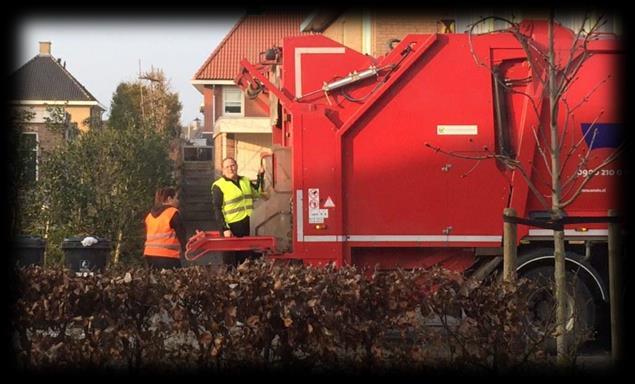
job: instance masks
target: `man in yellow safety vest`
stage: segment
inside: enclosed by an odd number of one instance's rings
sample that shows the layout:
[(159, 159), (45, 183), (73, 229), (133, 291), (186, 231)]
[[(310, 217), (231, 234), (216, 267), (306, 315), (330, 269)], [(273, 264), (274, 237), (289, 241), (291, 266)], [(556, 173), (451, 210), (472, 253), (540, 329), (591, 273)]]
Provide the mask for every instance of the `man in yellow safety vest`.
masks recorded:
[[(235, 237), (249, 236), (250, 232), (250, 216), (253, 210), (253, 203), (256, 198), (261, 196), (260, 190), (264, 188), (264, 167), (260, 168), (256, 182), (251, 182), (247, 177), (238, 175), (238, 169), (236, 161), (232, 158), (227, 157), (222, 161), (222, 176), (213, 183), (211, 188), (212, 196), (212, 203), (214, 215), (217, 224), (225, 237), (237, 236)], [(246, 253), (238, 253), (238, 263), (242, 262), (246, 256)]]

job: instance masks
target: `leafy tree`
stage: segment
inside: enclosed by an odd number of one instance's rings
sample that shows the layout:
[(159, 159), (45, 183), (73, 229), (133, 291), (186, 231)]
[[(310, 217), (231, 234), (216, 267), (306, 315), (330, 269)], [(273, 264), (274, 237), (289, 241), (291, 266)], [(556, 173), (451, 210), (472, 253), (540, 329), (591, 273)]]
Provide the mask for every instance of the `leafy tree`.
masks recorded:
[(111, 105), (111, 110), (109, 120), (109, 125), (115, 127), (133, 126), (142, 127), (142, 115), (140, 107), (140, 90), (143, 85), (136, 83), (120, 83), (115, 92), (112, 98)]
[(132, 258), (140, 254), (143, 241), (143, 217), (151, 205), (155, 189), (159, 186), (172, 184), (171, 173), (172, 165), (168, 157), (168, 148), (166, 140), (155, 132), (130, 126), (117, 129), (109, 128), (88, 131), (66, 146), (52, 152), (42, 164), (42, 177), (36, 189), (30, 193), (31, 204), (27, 205), (23, 213), (30, 232), (40, 233), (49, 238), (49, 249), (59, 257), (60, 253), (56, 248), (64, 237), (94, 235), (113, 240), (115, 247), (115, 262), (119, 261), (122, 255)]
[(143, 217), (151, 205), (155, 189), (160, 186), (172, 184), (172, 165), (168, 155), (168, 142), (166, 138), (147, 128), (128, 125), (92, 130), (81, 135), (75, 140), (50, 152), (41, 165), (41, 177), (36, 187), (22, 194), (21, 230), (33, 234), (39, 234), (48, 239), (48, 261), (59, 261), (61, 257), (60, 245), (64, 237), (94, 235), (112, 240), (115, 247), (114, 261), (118, 262), (122, 257), (129, 260), (138, 260), (143, 244)]
[[(26, 234), (31, 235), (40, 235), (49, 241), (50, 223), (43, 215), (43, 211), (47, 208), (46, 201), (46, 192), (36, 180), (36, 173), (35, 164), (38, 163), (37, 177), (42, 181), (43, 166), (51, 151), (55, 153), (56, 149), (45, 150), (41, 148), (38, 149), (39, 154), (32, 150), (37, 144), (33, 141), (34, 136), (21, 134), (26, 131), (26, 125), (31, 122), (35, 114), (28, 110), (14, 109), (11, 123), (11, 135), (16, 143), (17, 151), (14, 158), (15, 159), (13, 199), (16, 203), (12, 205), (13, 212), (12, 216), (11, 236)], [(70, 141), (77, 137), (80, 131), (70, 120), (70, 115), (63, 106), (47, 106), (47, 114), (44, 118), (46, 130), (61, 138), (60, 145), (64, 146)], [(53, 236), (54, 241), (63, 238), (63, 234), (59, 236)], [(53, 254), (57, 253), (55, 247), (53, 245)]]
[(48, 130), (66, 135), (65, 143), (40, 158), (39, 179), (36, 184), (22, 190), (16, 198), (21, 202), (15, 226), (17, 232), (39, 235), (47, 239), (47, 262), (59, 262), (62, 258), (60, 246), (64, 237), (94, 235), (112, 240), (114, 244), (114, 262), (140, 260), (144, 240), (143, 219), (153, 202), (154, 191), (159, 187), (173, 184), (173, 165), (169, 156), (170, 144), (180, 133), (180, 118), (181, 104), (176, 93), (171, 92), (162, 71), (153, 69), (143, 78), (151, 80), (150, 86), (140, 82), (122, 83), (118, 86), (111, 103), (111, 114), (107, 127), (96, 127), (85, 133), (69, 130), (68, 117), (63, 110), (51, 109), (46, 123)]

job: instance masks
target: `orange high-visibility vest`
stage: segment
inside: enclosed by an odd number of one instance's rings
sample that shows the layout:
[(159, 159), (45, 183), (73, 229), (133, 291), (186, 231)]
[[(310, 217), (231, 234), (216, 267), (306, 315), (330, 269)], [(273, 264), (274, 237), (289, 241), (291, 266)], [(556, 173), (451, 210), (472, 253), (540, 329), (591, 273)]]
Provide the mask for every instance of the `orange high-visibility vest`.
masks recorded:
[(176, 231), (170, 227), (170, 222), (174, 215), (179, 210), (173, 207), (165, 209), (157, 218), (153, 217), (151, 213), (147, 214), (145, 221), (147, 229), (144, 256), (153, 256), (173, 258), (178, 259), (180, 254), (180, 243), (176, 235)]

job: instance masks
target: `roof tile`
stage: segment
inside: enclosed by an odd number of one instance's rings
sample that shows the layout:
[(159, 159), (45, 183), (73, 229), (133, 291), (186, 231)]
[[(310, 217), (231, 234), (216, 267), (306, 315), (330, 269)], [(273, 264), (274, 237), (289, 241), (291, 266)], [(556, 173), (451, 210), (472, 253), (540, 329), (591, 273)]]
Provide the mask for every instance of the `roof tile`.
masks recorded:
[(299, 30), (305, 15), (300, 12), (278, 12), (270, 11), (262, 14), (243, 16), (221, 42), (195, 74), (194, 80), (233, 80), (239, 69), (240, 61), (245, 58), (252, 62), (258, 61), (260, 52), (279, 44), (283, 37), (299, 35), (308, 35), (313, 33), (304, 33)]
[(37, 55), (9, 76), (11, 81), (14, 85), (11, 99), (16, 100), (83, 101), (97, 101), (97, 99), (52, 56), (48, 55)]

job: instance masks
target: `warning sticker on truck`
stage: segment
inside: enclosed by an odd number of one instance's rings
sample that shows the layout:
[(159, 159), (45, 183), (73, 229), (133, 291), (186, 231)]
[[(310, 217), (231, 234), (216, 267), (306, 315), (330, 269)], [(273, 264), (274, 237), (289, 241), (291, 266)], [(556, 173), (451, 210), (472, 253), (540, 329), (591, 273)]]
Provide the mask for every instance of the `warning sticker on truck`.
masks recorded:
[(314, 211), (309, 214), (309, 223), (312, 224), (320, 224), (324, 223), (324, 219), (329, 217), (328, 216), (328, 210), (324, 209), (321, 209)]
[(310, 224), (320, 224), (324, 223), (324, 219), (328, 217), (328, 210), (319, 208), (319, 188), (308, 188), (308, 205), (309, 203), (308, 212), (308, 220)]

